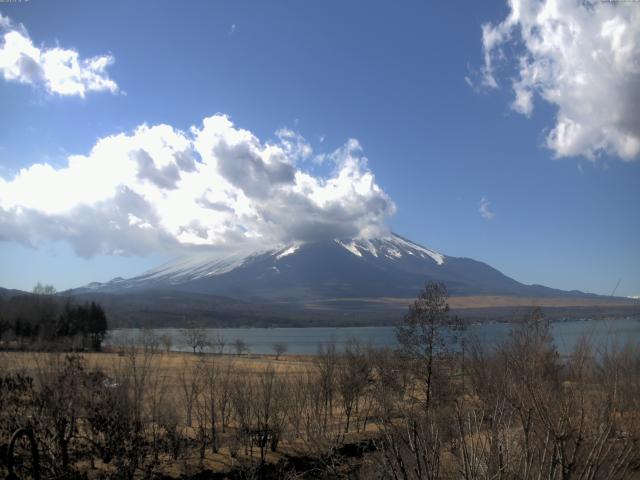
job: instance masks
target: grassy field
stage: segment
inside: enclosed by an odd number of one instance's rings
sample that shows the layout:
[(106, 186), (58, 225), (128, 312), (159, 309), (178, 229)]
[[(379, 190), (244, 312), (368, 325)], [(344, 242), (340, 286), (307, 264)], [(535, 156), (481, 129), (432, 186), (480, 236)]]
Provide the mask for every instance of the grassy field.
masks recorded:
[[(306, 372), (313, 364), (313, 356), (283, 354), (277, 361), (274, 355), (259, 355), (255, 354), (239, 355), (224, 354), (224, 355), (195, 354), (184, 352), (157, 352), (152, 357), (152, 367), (162, 376), (173, 381), (184, 368), (194, 368), (201, 361), (214, 360), (224, 367), (229, 364), (233, 364), (235, 371), (249, 375), (264, 371), (271, 366), (277, 374), (295, 375)], [(18, 351), (2, 351), (0, 355), (0, 366), (4, 372), (21, 372), (34, 374), (40, 369), (66, 355), (61, 353)], [(101, 369), (107, 372), (119, 371), (127, 360), (127, 355), (114, 349), (113, 351), (81, 353), (88, 367)]]
[[(180, 406), (184, 382), (191, 381), (198, 367), (215, 365), (221, 372), (231, 368), (234, 374), (247, 379), (252, 379), (272, 369), (276, 375), (290, 379), (304, 375), (314, 366), (313, 357), (300, 355), (282, 355), (277, 361), (274, 355), (260, 355), (256, 354), (238, 355), (224, 354), (220, 355), (157, 351), (147, 357), (141, 349), (134, 360), (140, 368), (144, 368), (160, 381), (163, 396)], [(7, 373), (21, 373), (36, 379), (43, 375), (47, 374), (49, 370), (62, 364), (67, 354), (63, 353), (9, 351), (0, 353), (0, 371)], [(113, 378), (121, 377), (124, 372), (131, 369), (133, 359), (130, 351), (126, 353), (114, 351), (81, 353), (88, 370), (100, 370)], [(179, 410), (181, 423), (185, 421), (184, 412)]]
[[(553, 345), (549, 323), (536, 313), (516, 327), (506, 342), (495, 348), (470, 347), (466, 355), (434, 355), (421, 333), (405, 339), (404, 350), (375, 350), (353, 344), (342, 353), (328, 348), (315, 355), (224, 355), (169, 352), (144, 347), (94, 353), (0, 352), (0, 451), (16, 428), (32, 425), (50, 478), (66, 478), (58, 472), (80, 474), (84, 478), (202, 478), (359, 478), (454, 479), (525, 478), (532, 472), (543, 472), (548, 479), (585, 478), (640, 479), (640, 350), (637, 343), (598, 353), (584, 339), (567, 358), (561, 358)], [(363, 445), (373, 446), (365, 453), (343, 454)], [(213, 477), (204, 471), (235, 473), (229, 477)], [(8, 473), (0, 460), (0, 479)], [(23, 446), (20, 458), (29, 458)]]
[[(502, 307), (607, 307), (627, 305), (631, 306), (640, 305), (638, 300), (615, 297), (605, 297), (589, 298), (571, 297), (567, 298), (557, 297), (527, 297), (491, 295), (474, 295), (470, 296), (452, 296), (448, 298), (448, 303), (452, 309), (486, 308)], [(391, 297), (382, 297), (378, 299), (359, 299), (365, 302), (372, 303), (381, 303), (405, 306), (409, 305), (414, 299), (413, 298)]]
[[(129, 378), (138, 375), (144, 378), (145, 408), (151, 413), (155, 403), (171, 410), (180, 428), (180, 434), (193, 445), (185, 449), (178, 463), (165, 453), (159, 456), (157, 471), (170, 476), (193, 475), (205, 469), (216, 472), (227, 471), (254, 463), (259, 449), (252, 449), (248, 454), (240, 449), (234, 452), (230, 446), (237, 432), (237, 425), (232, 421), (225, 432), (219, 432), (221, 448), (216, 454), (208, 449), (202, 458), (197, 447), (198, 433), (197, 404), (193, 406), (192, 420), (188, 419), (186, 400), (194, 384), (199, 383), (197, 395), (203, 395), (206, 388), (202, 376), (204, 371), (231, 372), (232, 378), (257, 385), (271, 372), (284, 384), (293, 385), (311, 372), (316, 366), (313, 356), (295, 355), (281, 355), (278, 359), (273, 355), (220, 355), (162, 351), (146, 352), (142, 349), (120, 351), (88, 352), (81, 354), (85, 370), (100, 370), (112, 379)], [(0, 355), (0, 370), (4, 375), (21, 374), (35, 379), (36, 383), (45, 382), (56, 372), (63, 370), (67, 353), (16, 351), (2, 351)], [(297, 435), (284, 435), (277, 452), (266, 451), (265, 462), (273, 464), (284, 458), (308, 454), (314, 448)], [(339, 432), (340, 442), (356, 442), (366, 437), (377, 428), (373, 423), (346, 434), (342, 433), (344, 426), (337, 401), (333, 409), (335, 418), (329, 422), (333, 431)], [(92, 467), (86, 462), (78, 462), (77, 466), (88, 473), (89, 478), (98, 478), (105, 472), (115, 474), (112, 466), (95, 459)]]

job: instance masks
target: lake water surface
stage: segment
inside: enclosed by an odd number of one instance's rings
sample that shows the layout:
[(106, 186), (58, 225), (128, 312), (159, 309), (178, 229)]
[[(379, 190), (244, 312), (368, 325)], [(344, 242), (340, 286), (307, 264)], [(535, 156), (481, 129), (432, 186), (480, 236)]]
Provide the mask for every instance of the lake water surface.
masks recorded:
[[(207, 329), (210, 338), (220, 335), (226, 340), (228, 352), (232, 351), (230, 344), (239, 338), (248, 345), (251, 353), (264, 354), (273, 353), (273, 344), (284, 343), (287, 347), (287, 352), (293, 354), (315, 354), (320, 346), (334, 341), (341, 351), (350, 339), (356, 339), (362, 344), (377, 348), (397, 346), (394, 327), (310, 327), (308, 328), (233, 328)], [(561, 354), (567, 354), (571, 352), (579, 339), (585, 336), (598, 348), (624, 345), (630, 342), (637, 344), (640, 342), (640, 318), (627, 318), (606, 320), (575, 320), (552, 323), (551, 327), (556, 347)], [(457, 335), (458, 340), (463, 336), (469, 341), (476, 338), (483, 346), (497, 345), (507, 337), (512, 327), (509, 323), (490, 323), (469, 326), (463, 333)], [(143, 330), (137, 329), (117, 329), (109, 332), (104, 344), (114, 346), (138, 341)], [(169, 335), (172, 339), (172, 349), (178, 351), (190, 351), (181, 328), (152, 329), (156, 335)], [(459, 342), (450, 345), (455, 349)]]

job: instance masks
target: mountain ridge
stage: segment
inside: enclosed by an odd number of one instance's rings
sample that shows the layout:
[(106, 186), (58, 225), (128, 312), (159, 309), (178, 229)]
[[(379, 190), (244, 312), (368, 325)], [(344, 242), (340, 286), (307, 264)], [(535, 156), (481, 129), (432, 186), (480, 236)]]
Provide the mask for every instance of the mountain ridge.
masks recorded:
[(130, 279), (117, 278), (105, 283), (94, 283), (72, 290), (77, 293), (100, 292), (117, 293), (162, 289), (227, 296), (233, 298), (255, 297), (271, 300), (298, 300), (306, 298), (377, 297), (414, 297), (427, 280), (444, 282), (452, 295), (509, 295), (531, 297), (561, 297), (568, 296), (591, 297), (596, 295), (577, 291), (565, 291), (539, 285), (526, 285), (511, 278), (485, 263), (468, 258), (446, 256), (394, 233), (387, 236), (364, 239), (339, 239), (315, 242), (294, 242), (278, 247), (236, 252), (229, 254), (196, 254), (174, 260)]
[[(530, 307), (541, 307), (550, 319), (640, 315), (640, 302), (619, 297), (608, 297), (576, 291), (565, 291), (538, 285), (525, 285), (483, 262), (468, 258), (448, 256), (395, 234), (366, 239), (337, 239), (313, 242), (293, 242), (271, 248), (245, 249), (225, 254), (200, 252), (168, 262), (132, 278), (116, 277), (108, 282), (95, 282), (59, 294), (72, 296), (79, 301), (97, 301), (104, 306), (113, 327), (140, 326), (180, 327), (188, 322), (223, 327), (254, 326), (357, 326), (394, 324), (402, 318), (408, 306), (428, 281), (440, 281), (448, 286), (452, 313), (473, 321), (508, 321), (520, 317)], [(25, 293), (0, 289), (0, 298)]]

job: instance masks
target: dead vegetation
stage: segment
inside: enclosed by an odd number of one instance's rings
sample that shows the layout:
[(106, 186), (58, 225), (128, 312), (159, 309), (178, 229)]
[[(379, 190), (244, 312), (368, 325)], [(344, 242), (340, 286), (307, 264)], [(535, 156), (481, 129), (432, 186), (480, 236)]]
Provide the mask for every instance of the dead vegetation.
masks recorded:
[[(40, 478), (190, 478), (221, 478), (223, 471), (230, 478), (542, 479), (636, 479), (640, 474), (640, 352), (635, 345), (608, 351), (594, 351), (584, 341), (569, 358), (560, 358), (553, 346), (548, 323), (535, 311), (516, 328), (507, 341), (493, 349), (469, 346), (465, 358), (445, 351), (441, 336), (457, 324), (449, 317), (445, 292), (432, 285), (414, 303), (399, 334), (401, 350), (371, 350), (351, 341), (343, 353), (326, 344), (312, 357), (203, 354), (167, 353), (165, 344), (147, 332), (142, 346), (121, 348), (118, 352), (75, 354), (19, 352), (0, 353), (0, 411), (1, 477), (8, 475), (9, 445), (13, 432), (23, 427), (34, 434), (37, 445)], [(12, 456), (19, 479), (30, 477), (32, 458), (27, 441), (17, 439)]]

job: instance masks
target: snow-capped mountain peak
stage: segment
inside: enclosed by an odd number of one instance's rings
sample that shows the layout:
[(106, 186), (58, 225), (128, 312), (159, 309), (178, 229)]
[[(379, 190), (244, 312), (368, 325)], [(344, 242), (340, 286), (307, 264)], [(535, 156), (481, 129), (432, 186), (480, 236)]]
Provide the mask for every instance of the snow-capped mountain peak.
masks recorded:
[(292, 302), (334, 301), (337, 299), (413, 298), (428, 281), (444, 282), (452, 295), (488, 295), (553, 296), (576, 295), (576, 292), (564, 292), (543, 287), (523, 285), (486, 264), (467, 258), (449, 257), (394, 234), (382, 237), (368, 238), (337, 239), (312, 242), (295, 242), (267, 248), (232, 252), (205, 253), (201, 252), (180, 258), (130, 279), (118, 279), (102, 284), (93, 283), (77, 290), (78, 292), (113, 293), (167, 291), (224, 296), (236, 299), (244, 298), (275, 300), (283, 305)]
[(439, 253), (409, 241), (395, 234), (384, 237), (372, 238), (336, 239), (331, 242), (308, 243), (296, 242), (275, 248), (261, 249), (250, 251), (204, 253), (200, 252), (173, 260), (132, 279), (124, 280), (119, 278), (104, 284), (94, 283), (85, 287), (92, 290), (129, 290), (133, 288), (141, 288), (156, 287), (161, 285), (170, 286), (182, 285), (191, 282), (201, 282), (252, 267), (252, 275), (261, 277), (282, 273), (281, 262), (291, 263), (293, 258), (300, 262), (303, 257), (309, 261), (309, 256), (327, 255), (328, 250), (317, 254), (320, 244), (326, 250), (332, 244), (342, 248), (337, 249), (348, 252), (356, 259), (369, 263), (402, 262), (430, 262), (434, 267), (444, 265), (446, 257)]
[(376, 257), (383, 256), (392, 260), (401, 258), (406, 255), (423, 258), (431, 258), (439, 265), (445, 264), (445, 256), (439, 253), (409, 241), (397, 235), (392, 234), (391, 236), (369, 239), (357, 239), (346, 241), (336, 239), (335, 242), (344, 248), (355, 256), (362, 257), (366, 252)]

